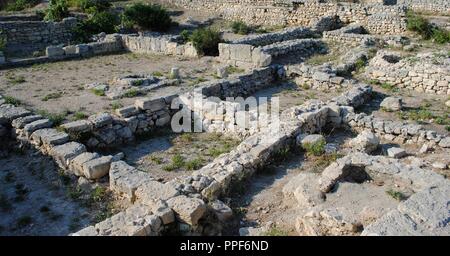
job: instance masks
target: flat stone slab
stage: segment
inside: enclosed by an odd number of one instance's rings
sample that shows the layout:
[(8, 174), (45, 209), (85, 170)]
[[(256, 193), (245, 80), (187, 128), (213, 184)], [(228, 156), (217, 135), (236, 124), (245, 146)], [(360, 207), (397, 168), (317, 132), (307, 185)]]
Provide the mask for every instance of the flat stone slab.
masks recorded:
[(134, 106), (125, 106), (127, 107), (120, 108), (116, 110), (116, 114), (120, 116), (125, 118), (128, 117), (135, 115), (139, 113), (139, 110)]
[(111, 156), (104, 156), (102, 157), (96, 158), (88, 161), (83, 164), (83, 172), (85, 177), (89, 179), (98, 179), (108, 174), (110, 169), (110, 165), (113, 157)]
[(183, 195), (171, 198), (167, 202), (168, 206), (175, 212), (177, 219), (190, 225), (197, 225), (199, 220), (201, 219), (206, 211), (206, 204), (201, 199), (195, 198), (190, 198)]
[(155, 112), (164, 109), (166, 106), (165, 100), (160, 98), (156, 99), (142, 98), (141, 99), (137, 99), (135, 102), (135, 107), (139, 109), (151, 111), (149, 112)]
[(26, 116), (15, 119), (12, 122), (12, 126), (15, 128), (21, 129), (27, 124), (33, 122), (37, 120), (44, 119), (41, 115), (29, 115), (31, 116)]
[(136, 190), (135, 194), (137, 199), (144, 204), (153, 204), (154, 201), (161, 200), (167, 200), (178, 195), (179, 193), (175, 188), (169, 185), (165, 184), (155, 181), (149, 181), (144, 184), (143, 184)]
[(446, 148), (450, 148), (450, 137), (446, 137), (442, 139), (441, 139), (438, 145), (441, 147)]
[(117, 161), (111, 163), (109, 175), (110, 179), (110, 189), (116, 193), (121, 194), (125, 196), (132, 202), (134, 202), (136, 197), (135, 193), (138, 187), (144, 184), (153, 180), (150, 174), (142, 172), (122, 161)]
[(99, 153), (84, 152), (74, 158), (70, 161), (70, 170), (74, 172), (75, 175), (80, 176), (84, 175), (83, 166), (83, 164), (93, 159), (100, 157)]
[(401, 203), (398, 207), (398, 209), (401, 213), (406, 214), (419, 225), (434, 235), (450, 235), (450, 185), (430, 188), (412, 195), (408, 200)]
[(65, 144), (53, 147), (51, 151), (51, 155), (61, 164), (66, 168), (69, 163), (69, 161), (82, 153), (86, 152), (86, 147), (82, 144), (75, 142), (70, 142)]
[(54, 146), (63, 144), (69, 141), (69, 135), (66, 133), (57, 131), (56, 129), (46, 128), (35, 131), (31, 136), (32, 138), (38, 145), (45, 144)]
[(392, 148), (388, 148), (387, 151), (388, 156), (394, 158), (401, 158), (407, 155), (407, 153), (404, 149), (396, 147), (390, 147)]
[(93, 125), (96, 128), (102, 127), (113, 123), (113, 118), (111, 114), (107, 113), (101, 113), (99, 114), (93, 115), (88, 118), (88, 119)]
[(162, 222), (160, 218), (152, 213), (146, 206), (138, 205), (133, 205), (125, 210), (99, 223), (94, 226), (90, 226), (71, 235), (74, 236), (152, 236), (159, 235), (162, 226)]
[(363, 231), (361, 235), (364, 236), (419, 236), (424, 234), (418, 229), (417, 225), (411, 218), (397, 210), (392, 210), (383, 216), (375, 222), (366, 227)]
[(92, 123), (86, 120), (79, 120), (77, 121), (66, 123), (60, 126), (64, 129), (64, 130), (70, 133), (75, 133), (88, 132), (92, 130)]
[(39, 119), (41, 120), (37, 120), (25, 125), (23, 129), (26, 135), (29, 136), (35, 131), (39, 129), (47, 128), (51, 128), (53, 124), (49, 119)]
[(18, 118), (32, 114), (31, 113), (31, 112), (21, 107), (16, 107), (12, 105), (8, 104), (4, 104), (0, 106), (0, 123), (10, 122), (15, 119)]

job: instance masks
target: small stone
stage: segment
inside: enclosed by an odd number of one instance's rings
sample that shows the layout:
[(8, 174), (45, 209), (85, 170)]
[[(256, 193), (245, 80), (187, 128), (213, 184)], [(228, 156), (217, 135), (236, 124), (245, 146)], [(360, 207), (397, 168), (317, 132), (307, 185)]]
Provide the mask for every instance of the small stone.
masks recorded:
[(171, 69), (170, 76), (169, 75), (170, 79), (179, 79), (180, 77), (180, 71), (178, 67), (174, 67)]
[(206, 204), (201, 199), (193, 198), (189, 198), (183, 195), (178, 196), (168, 200), (167, 201), (168, 206), (172, 208), (172, 210), (176, 213), (176, 217), (180, 220), (190, 225), (197, 225), (199, 220), (202, 218), (206, 211)]
[(440, 162), (434, 162), (432, 165), (433, 168), (440, 169), (447, 169), (447, 164)]
[(390, 147), (392, 148), (388, 148), (387, 151), (388, 156), (394, 158), (401, 158), (407, 155), (407, 153), (404, 149), (395, 147)]
[(86, 178), (91, 179), (98, 179), (108, 174), (109, 172), (112, 156), (104, 156), (102, 157), (96, 158), (86, 162), (83, 165), (83, 173)]
[(358, 136), (350, 141), (349, 145), (354, 149), (361, 152), (370, 153), (374, 151), (379, 147), (380, 141), (378, 137), (373, 133), (369, 131), (365, 130), (366, 131), (361, 132)]
[(227, 68), (225, 67), (221, 67), (217, 68), (217, 77), (222, 78), (227, 78), (228, 76)]
[(215, 211), (216, 215), (221, 222), (224, 222), (231, 218), (233, 216), (233, 212), (231, 208), (226, 205), (226, 204), (219, 200), (214, 200), (214, 201), (209, 204), (211, 204), (211, 208)]
[(380, 107), (387, 111), (391, 112), (392, 111), (398, 111), (402, 109), (402, 99), (399, 97), (387, 97), (381, 102)]

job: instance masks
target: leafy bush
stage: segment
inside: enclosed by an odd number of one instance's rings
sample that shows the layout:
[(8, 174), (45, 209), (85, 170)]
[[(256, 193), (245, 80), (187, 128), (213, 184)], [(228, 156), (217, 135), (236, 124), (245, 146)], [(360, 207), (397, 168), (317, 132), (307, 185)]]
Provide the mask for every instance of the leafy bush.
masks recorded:
[(117, 32), (117, 27), (120, 23), (119, 17), (111, 12), (105, 11), (100, 12), (95, 12), (89, 15), (89, 18), (79, 23), (75, 29), (74, 34), (75, 40), (79, 42), (86, 42), (94, 35), (103, 32), (109, 34)]
[(315, 143), (305, 143), (303, 146), (306, 151), (308, 154), (309, 155), (319, 156), (323, 154), (325, 151), (326, 141), (322, 139), (322, 140), (319, 141)]
[(189, 41), (191, 41), (196, 49), (201, 55), (216, 56), (219, 54), (218, 45), (222, 40), (220, 32), (211, 28), (201, 28), (196, 30), (195, 30), (189, 38)]
[(409, 12), (407, 16), (407, 29), (411, 31), (417, 32), (422, 38), (426, 40), (433, 39), (437, 43), (442, 44), (450, 42), (450, 32), (438, 27), (436, 27), (428, 22), (425, 18), (411, 12)]
[(243, 22), (241, 21), (233, 21), (231, 25), (232, 31), (237, 34), (244, 35), (246, 35), (251, 32), (251, 28)]
[(172, 24), (172, 20), (166, 9), (156, 4), (152, 4), (148, 5), (140, 3), (137, 3), (130, 6), (126, 7), (122, 15), (122, 25), (127, 28), (136, 27), (139, 29), (149, 30), (163, 32), (168, 30)]
[(49, 21), (61, 21), (61, 20), (69, 15), (68, 5), (66, 1), (67, 0), (50, 0), (48, 10), (47, 8), (46, 14), (44, 18), (44, 20)]
[(436, 43), (442, 44), (449, 43), (450, 41), (450, 32), (439, 28), (433, 28), (432, 31), (432, 37)]
[(15, 1), (7, 3), (6, 6), (6, 11), (19, 11), (23, 10), (27, 8), (30, 8), (36, 5), (41, 1), (37, 0), (15, 0)]
[(107, 0), (73, 0), (71, 4), (72, 5), (79, 8), (82, 12), (89, 13), (102, 12), (107, 10), (111, 7), (111, 3)]

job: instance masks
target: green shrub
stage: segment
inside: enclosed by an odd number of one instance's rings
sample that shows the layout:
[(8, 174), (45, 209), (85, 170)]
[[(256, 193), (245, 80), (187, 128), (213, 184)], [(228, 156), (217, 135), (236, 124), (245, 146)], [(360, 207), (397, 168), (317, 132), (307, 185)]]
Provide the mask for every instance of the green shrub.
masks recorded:
[(38, 0), (16, 0), (6, 4), (6, 6), (5, 10), (8, 11), (19, 11), (23, 10), (27, 8), (30, 8), (36, 5), (41, 2)]
[(74, 36), (76, 41), (81, 42), (88, 42), (93, 35), (98, 34), (102, 32), (109, 34), (117, 32), (117, 27), (120, 23), (120, 20), (118, 16), (110, 12), (106, 11), (99, 12), (95, 12), (89, 15), (88, 19), (83, 21), (78, 24), (74, 31)]
[(191, 31), (187, 30), (183, 30), (180, 34), (180, 35), (184, 42), (188, 42), (190, 39), (191, 33), (192, 35)]
[(172, 20), (166, 9), (156, 4), (152, 4), (148, 5), (140, 3), (137, 3), (130, 6), (126, 7), (123, 13), (122, 18), (122, 25), (127, 28), (134, 27), (139, 29), (155, 31), (163, 32), (168, 30), (172, 24)]
[(436, 43), (442, 44), (449, 43), (450, 41), (450, 32), (439, 28), (433, 28), (432, 31), (432, 37)]
[(77, 7), (82, 11), (86, 13), (91, 13), (100, 12), (108, 10), (111, 6), (111, 3), (107, 0), (75, 0), (71, 2), (71, 5)]
[(65, 117), (69, 114), (65, 111), (60, 113), (51, 113), (47, 111), (43, 110), (39, 110), (41, 111), (37, 111), (38, 114), (48, 119), (52, 122), (54, 126), (58, 126), (67, 118)]
[(45, 15), (44, 20), (49, 21), (61, 21), (61, 20), (69, 15), (68, 5), (66, 1), (67, 0), (50, 0), (48, 8)]
[(194, 31), (193, 32), (189, 39), (193, 44), (199, 54), (204, 55), (212, 56), (216, 56), (219, 54), (218, 45), (222, 40), (220, 32), (211, 28), (201, 28)]
[(233, 33), (239, 34), (242, 35), (246, 35), (251, 32), (251, 28), (243, 22), (241, 21), (235, 21), (233, 22), (232, 22), (231, 26)]
[(391, 188), (390, 190), (386, 191), (387, 194), (395, 199), (399, 201), (402, 201), (406, 199), (407, 197), (401, 192), (392, 190)]
[(21, 101), (13, 97), (9, 96), (3, 96), (3, 100), (4, 100), (6, 104), (10, 104), (16, 106), (23, 104), (21, 102)]
[(407, 29), (411, 31), (417, 32), (422, 38), (426, 40), (433, 39), (437, 43), (442, 44), (450, 42), (450, 32), (438, 27), (436, 27), (428, 22), (426, 19), (410, 11), (407, 16)]
[(319, 141), (315, 143), (305, 143), (302, 145), (308, 154), (309, 155), (319, 156), (323, 154), (325, 151), (325, 149), (326, 141), (322, 139), (322, 140)]

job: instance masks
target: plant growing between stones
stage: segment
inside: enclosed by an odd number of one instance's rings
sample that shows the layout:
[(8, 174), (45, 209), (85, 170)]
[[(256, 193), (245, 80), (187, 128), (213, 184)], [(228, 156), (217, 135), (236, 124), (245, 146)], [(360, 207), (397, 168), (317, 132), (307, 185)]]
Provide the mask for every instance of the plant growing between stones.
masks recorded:
[(250, 33), (251, 29), (251, 28), (242, 21), (233, 21), (230, 26), (232, 29), (233, 33), (242, 35), (246, 35)]
[(392, 190), (391, 188), (390, 190), (386, 191), (387, 194), (393, 198), (399, 201), (403, 201), (404, 200), (407, 198), (406, 195), (405, 195), (401, 192)]
[(54, 126), (57, 126), (61, 124), (66, 118), (68, 114), (67, 110), (60, 113), (51, 113), (45, 110), (40, 110), (36, 112), (38, 113), (38, 114), (48, 119), (52, 122)]
[(313, 143), (305, 143), (302, 145), (308, 155), (317, 156), (321, 156), (325, 151), (325, 149), (326, 141), (322, 139), (320, 141)]
[(22, 104), (20, 100), (15, 98), (11, 96), (3, 96), (3, 100), (4, 100), (6, 104), (10, 104), (16, 106), (18, 106)]

